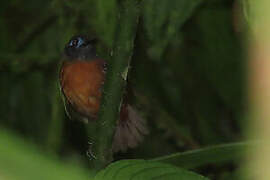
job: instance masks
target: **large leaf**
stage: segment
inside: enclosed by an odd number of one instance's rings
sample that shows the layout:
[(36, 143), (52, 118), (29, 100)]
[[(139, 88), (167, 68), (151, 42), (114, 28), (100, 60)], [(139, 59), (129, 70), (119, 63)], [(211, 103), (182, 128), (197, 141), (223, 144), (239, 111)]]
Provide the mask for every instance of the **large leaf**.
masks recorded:
[(89, 175), (84, 169), (80, 169), (77, 165), (65, 164), (54, 158), (49, 154), (45, 155), (38, 152), (36, 148), (32, 147), (32, 145), (27, 143), (23, 142), (23, 140), (16, 137), (9, 132), (5, 131), (1, 127), (0, 132), (0, 179), (11, 180), (17, 179), (24, 180), (39, 179), (54, 180), (68, 180), (68, 179), (72, 180), (89, 179)]
[(118, 161), (110, 165), (105, 169), (99, 172), (95, 178), (95, 180), (130, 180), (128, 179), (137, 180), (145, 180), (156, 179), (163, 180), (168, 179), (172, 180), (176, 179), (187, 180), (207, 180), (207, 178), (189, 171), (181, 169), (177, 167), (167, 164), (156, 162), (149, 161), (145, 160), (121, 160), (123, 161)]
[(241, 159), (244, 155), (244, 150), (250, 146), (252, 145), (248, 143), (232, 143), (230, 144), (226, 144), (209, 147), (196, 150), (189, 151), (181, 153), (177, 153), (170, 155), (154, 159), (151, 161), (154, 161), (173, 164), (183, 168), (194, 168), (199, 166), (206, 165), (212, 163), (224, 163)]

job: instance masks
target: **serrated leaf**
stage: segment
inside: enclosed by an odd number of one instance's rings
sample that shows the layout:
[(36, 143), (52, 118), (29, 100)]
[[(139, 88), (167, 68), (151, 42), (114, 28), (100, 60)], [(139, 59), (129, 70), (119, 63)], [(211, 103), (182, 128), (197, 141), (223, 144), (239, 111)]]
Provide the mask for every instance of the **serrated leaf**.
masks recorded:
[(101, 171), (96, 175), (95, 180), (128, 180), (130, 179), (135, 180), (139, 180), (144, 179), (142, 180), (158, 179), (162, 180), (163, 179), (168, 179), (173, 180), (171, 179), (192, 180), (207, 180), (207, 178), (197, 174), (168, 164), (157, 162), (150, 161), (146, 160), (121, 160), (123, 161), (118, 161), (110, 165), (105, 169)]

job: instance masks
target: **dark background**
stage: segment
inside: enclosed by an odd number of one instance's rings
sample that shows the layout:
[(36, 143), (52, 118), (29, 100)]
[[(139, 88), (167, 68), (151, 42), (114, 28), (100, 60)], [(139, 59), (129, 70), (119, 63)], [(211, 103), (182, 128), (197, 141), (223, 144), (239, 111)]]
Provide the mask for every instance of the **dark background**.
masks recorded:
[[(135, 95), (130, 99), (147, 121), (151, 133), (137, 149), (115, 155), (115, 159), (134, 158), (141, 158), (148, 159), (175, 152), (189, 150), (216, 144), (241, 141), (243, 135), (245, 104), (244, 61), (242, 57), (242, 44), (239, 29), (241, 23), (237, 20), (240, 9), (230, 0), (208, 0), (204, 1), (188, 0), (150, 0), (141, 2), (139, 23), (135, 41), (131, 67), (129, 75), (129, 81)], [(111, 1), (95, 1), (91, 0), (73, 1), (58, 0), (48, 1), (29, 0), (25, 1), (13, 0), (2, 0), (0, 11), (0, 126), (11, 130), (16, 134), (38, 145), (43, 151), (55, 153), (60, 156), (63, 160), (82, 163), (86, 166), (88, 162), (86, 154), (88, 139), (84, 125), (78, 122), (70, 121), (65, 114), (58, 87), (58, 69), (64, 44), (75, 34), (87, 34), (98, 39), (98, 51), (100, 57), (109, 58), (114, 37), (118, 11)], [(197, 169), (200, 173), (216, 179), (232, 179), (238, 164), (226, 164), (218, 166), (211, 165)]]

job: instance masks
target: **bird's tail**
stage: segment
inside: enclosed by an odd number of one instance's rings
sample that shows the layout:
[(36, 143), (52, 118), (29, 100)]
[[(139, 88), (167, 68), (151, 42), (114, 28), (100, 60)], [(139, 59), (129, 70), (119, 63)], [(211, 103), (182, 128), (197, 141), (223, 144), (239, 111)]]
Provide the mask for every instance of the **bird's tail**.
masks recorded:
[(135, 109), (128, 104), (123, 104), (121, 110), (120, 115), (120, 119), (117, 123), (116, 129), (113, 141), (113, 145), (112, 148), (113, 152), (117, 152), (120, 151), (124, 152), (129, 148), (133, 148), (137, 146), (140, 142), (142, 142), (145, 135), (148, 134), (148, 131), (145, 120), (143, 119)]

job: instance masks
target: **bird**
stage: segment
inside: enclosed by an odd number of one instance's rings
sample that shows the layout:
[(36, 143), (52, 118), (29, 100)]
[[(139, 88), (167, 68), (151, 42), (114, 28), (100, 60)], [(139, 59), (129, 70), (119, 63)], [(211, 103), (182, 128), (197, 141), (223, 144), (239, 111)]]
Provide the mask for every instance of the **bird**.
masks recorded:
[[(96, 52), (96, 39), (91, 39), (86, 35), (74, 35), (65, 46), (59, 72), (59, 78), (60, 92), (61, 92), (64, 105), (67, 116), (71, 119), (81, 121), (85, 123), (90, 123), (98, 121), (98, 112), (99, 112), (102, 95), (108, 65), (105, 60), (99, 57)], [(116, 124), (112, 145), (112, 152), (115, 153), (120, 151), (123, 152), (130, 148), (134, 148), (143, 141), (145, 135), (148, 134), (148, 130), (145, 119), (138, 113), (138, 111), (127, 102), (127, 98), (123, 97), (123, 102), (121, 106), (119, 118)]]

